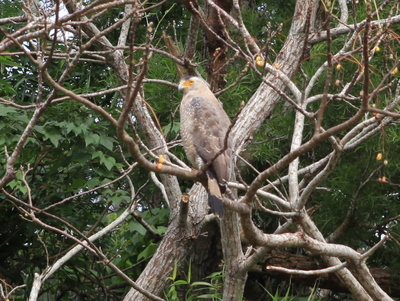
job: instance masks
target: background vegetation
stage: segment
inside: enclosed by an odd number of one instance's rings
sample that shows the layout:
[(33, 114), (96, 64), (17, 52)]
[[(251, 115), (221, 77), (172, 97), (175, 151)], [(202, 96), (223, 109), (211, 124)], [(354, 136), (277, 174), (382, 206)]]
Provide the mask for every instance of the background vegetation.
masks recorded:
[[(388, 300), (399, 297), (400, 243), (399, 230), (400, 204), (399, 57), (400, 7), (398, 1), (242, 1), (237, 9), (237, 1), (215, 1), (218, 9), (209, 1), (20, 1), (0, 0), (0, 300), (122, 300), (140, 300), (133, 296), (134, 281), (149, 293), (142, 299), (191, 300), (202, 297), (214, 300), (267, 300), (285, 296), (340, 299), (350, 296), (359, 300)], [(198, 175), (183, 164), (186, 160), (179, 138), (179, 105), (181, 97), (176, 84), (184, 73), (206, 77), (234, 123), (232, 132), (237, 142), (236, 176), (230, 188), (237, 189), (239, 203), (227, 199), (228, 217), (220, 222), (207, 214), (207, 205), (198, 185), (192, 185)], [(243, 223), (252, 211), (253, 224), (277, 242), (263, 243)], [(315, 240), (278, 243), (280, 233), (303, 234)], [(367, 259), (367, 270), (375, 279), (370, 292), (357, 270)], [(180, 193), (190, 193), (186, 230), (181, 227), (183, 207)], [(334, 256), (348, 265), (323, 274), (316, 271), (334, 265), (327, 258)], [(315, 137), (352, 119), (362, 114), (353, 124), (314, 141)], [(358, 280), (347, 283), (335, 272), (348, 269)], [(328, 245), (328, 251), (318, 251), (313, 247), (316, 240)], [(347, 247), (340, 257), (331, 250), (337, 245)], [(355, 263), (352, 251), (369, 255)], [(161, 153), (173, 164), (157, 165)], [(319, 232), (307, 227), (306, 218), (310, 217)], [(227, 289), (237, 278), (243, 287)], [(226, 237), (241, 239), (240, 249)], [(235, 258), (227, 256), (229, 246), (239, 255)], [(291, 171), (298, 176), (297, 185), (289, 176)], [(305, 39), (289, 44), (300, 33)], [(249, 265), (234, 272), (246, 259)], [(244, 231), (240, 237), (238, 231), (240, 220)], [(242, 121), (255, 124), (251, 130)], [(258, 197), (250, 192), (259, 189)], [(302, 125), (299, 115), (306, 116)], [(305, 203), (296, 207), (300, 198)], [(133, 151), (136, 146), (142, 156)]]

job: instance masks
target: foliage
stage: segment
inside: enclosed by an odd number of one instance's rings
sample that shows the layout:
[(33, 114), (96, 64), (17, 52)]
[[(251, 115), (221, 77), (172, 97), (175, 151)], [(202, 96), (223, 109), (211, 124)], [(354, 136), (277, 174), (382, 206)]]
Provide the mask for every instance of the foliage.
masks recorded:
[[(189, 300), (207, 299), (215, 301), (222, 299), (221, 289), (223, 285), (223, 270), (221, 271), (215, 272), (205, 278), (210, 279), (210, 282), (199, 281), (191, 282), (192, 266), (189, 262), (188, 269), (186, 276), (188, 278), (185, 280), (179, 280), (177, 276), (178, 270), (177, 264), (175, 264), (172, 276), (168, 278), (173, 282), (164, 293), (166, 300), (171, 301), (175, 301), (180, 300), (179, 291), (182, 290), (185, 292), (184, 300)], [(199, 294), (198, 291), (204, 291), (205, 288), (210, 292), (206, 294)]]
[[(143, 272), (161, 252), (159, 247), (170, 233), (182, 235), (171, 244), (173, 256), (187, 254), (194, 241), (204, 234), (201, 227), (207, 208), (194, 202), (196, 191), (194, 172), (181, 168), (186, 159), (179, 138), (179, 106), (181, 95), (175, 85), (179, 79), (177, 65), (220, 84), (214, 89), (234, 124), (232, 134), (244, 132), (237, 154), (236, 183), (246, 187), (238, 192), (239, 197), (247, 197), (250, 186), (262, 189), (252, 214), (253, 224), (267, 234), (284, 230), (288, 233), (303, 232), (316, 240), (300, 221), (300, 213), (308, 212), (321, 236), (335, 243), (363, 252), (371, 249), (389, 233), (391, 238), (368, 258), (368, 265), (388, 270), (394, 278), (400, 271), (399, 217), (400, 141), (398, 103), (391, 107), (399, 93), (399, 25), (397, 21), (371, 26), (368, 43), (364, 44), (365, 21), (370, 3), (372, 21), (377, 22), (397, 14), (398, 8), (390, 1), (347, 1), (349, 11), (347, 23), (361, 22), (355, 30), (338, 35), (334, 28), (340, 24), (341, 10), (335, 1), (330, 22), (319, 28), (308, 22), (303, 28), (310, 34), (303, 44), (324, 33), (326, 26), (331, 27), (331, 38), (309, 45), (296, 60), (297, 67), (274, 63), (284, 58), (290, 60), (292, 53), (286, 43), (293, 34), (297, 1), (242, 1), (240, 11), (234, 9), (227, 14), (237, 22), (242, 20), (252, 39), (246, 39), (241, 27), (225, 20), (221, 36), (213, 40), (206, 36), (215, 20), (203, 20), (194, 36), (193, 57), (188, 57), (189, 38), (195, 22), (196, 8), (178, 1), (151, 1), (141, 4), (140, 11), (127, 16), (129, 6), (115, 1), (88, 1), (74, 14), (54, 1), (40, 1), (37, 8), (32, 1), (1, 0), (0, 5), (0, 163), (0, 271), (1, 299), (28, 300), (32, 294), (35, 273), (44, 277), (46, 272), (77, 246), (83, 248), (60, 266), (56, 272), (42, 282), (39, 299), (119, 300), (131, 289), (123, 275), (143, 284)], [(167, 300), (223, 299), (224, 283), (235, 283), (236, 279), (225, 281), (229, 274), (213, 262), (209, 265), (207, 281), (193, 281), (194, 267), (190, 263), (184, 279), (178, 276), (183, 256), (172, 260), (174, 266), (164, 266), (171, 285), (165, 289), (162, 275), (154, 275)], [(319, 133), (316, 127), (319, 112), (323, 112), (320, 133), (332, 129), (357, 115), (366, 90), (372, 95), (364, 115), (351, 127), (335, 133), (300, 154), (298, 168), (307, 170), (299, 174), (296, 185), (288, 180), (289, 168), (295, 165), (295, 158), (279, 165), (294, 148), (301, 148)], [(186, 228), (178, 224), (182, 191), (192, 196)], [(351, 148), (341, 144), (342, 139), (357, 127), (371, 130)], [(314, 181), (318, 182), (301, 208), (295, 208), (293, 191), (297, 189), (297, 200)], [(297, 118), (301, 109), (306, 113), (300, 145), (294, 147), (293, 136), (299, 135)], [(273, 300), (301, 300), (287, 289), (285, 296), (266, 287)], [(250, 133), (238, 127), (244, 119), (261, 124)], [(340, 153), (337, 162), (311, 169), (334, 152)], [(280, 80), (284, 74), (308, 103), (298, 101), (295, 91)], [(135, 99), (121, 128), (116, 125), (130, 99)], [(116, 222), (120, 222), (90, 245), (86, 240)], [(173, 55), (162, 34), (170, 35), (180, 54)], [(199, 10), (207, 18), (212, 15), (212, 7), (200, 3)], [(257, 177), (268, 170), (271, 175), (263, 179), (264, 187), (257, 187)], [(239, 268), (243, 262), (231, 262), (225, 258), (225, 269)], [(304, 252), (304, 248), (282, 246), (293, 254)], [(209, 52), (213, 44), (224, 40), (213, 56)], [(210, 254), (221, 247), (219, 242), (211, 242)], [(260, 66), (254, 59), (263, 56), (265, 66)], [(256, 92), (272, 90), (256, 100)], [(162, 164), (160, 154), (175, 165)], [(252, 198), (236, 203), (244, 206), (253, 202)], [(367, 83), (362, 80), (366, 66), (369, 73)], [(175, 168), (167, 175), (161, 174), (166, 167)], [(324, 167), (330, 170), (326, 176), (319, 178)], [(143, 158), (134, 153), (132, 145), (136, 145)], [(243, 250), (252, 244), (243, 238)], [(327, 104), (317, 96), (325, 93)], [(123, 222), (117, 219), (128, 211)], [(110, 261), (122, 271), (114, 271)], [(221, 261), (216, 255), (208, 261)], [(127, 42), (119, 45), (124, 34)], [(222, 65), (213, 69), (215, 61)], [(66, 6), (78, 3), (65, 1)], [(371, 109), (385, 110), (379, 114)], [(256, 53), (253, 42), (260, 48)], [(187, 250), (180, 250), (185, 242)], [(124, 140), (123, 130), (129, 138)]]

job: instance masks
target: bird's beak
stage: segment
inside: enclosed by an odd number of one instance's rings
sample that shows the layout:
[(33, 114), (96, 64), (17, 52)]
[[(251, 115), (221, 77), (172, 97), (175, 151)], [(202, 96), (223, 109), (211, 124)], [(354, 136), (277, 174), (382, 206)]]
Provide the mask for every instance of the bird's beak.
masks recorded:
[(178, 90), (181, 91), (185, 88), (183, 84), (181, 82), (178, 86)]

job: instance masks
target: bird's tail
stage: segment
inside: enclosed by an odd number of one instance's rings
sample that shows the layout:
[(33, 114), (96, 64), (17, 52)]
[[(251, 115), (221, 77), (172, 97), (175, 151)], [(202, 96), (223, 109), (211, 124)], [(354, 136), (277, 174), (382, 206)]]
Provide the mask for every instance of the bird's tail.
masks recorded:
[(208, 177), (208, 203), (211, 209), (211, 212), (221, 218), (223, 217), (224, 212), (224, 208), (222, 198), (222, 196), (218, 182), (215, 178)]

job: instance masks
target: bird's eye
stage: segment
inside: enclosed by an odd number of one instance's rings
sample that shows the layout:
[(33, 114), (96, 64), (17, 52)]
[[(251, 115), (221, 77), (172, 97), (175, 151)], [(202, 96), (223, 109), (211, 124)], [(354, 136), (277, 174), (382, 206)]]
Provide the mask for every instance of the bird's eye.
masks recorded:
[(193, 80), (189, 80), (189, 84), (192, 85), (194, 84), (194, 81)]

